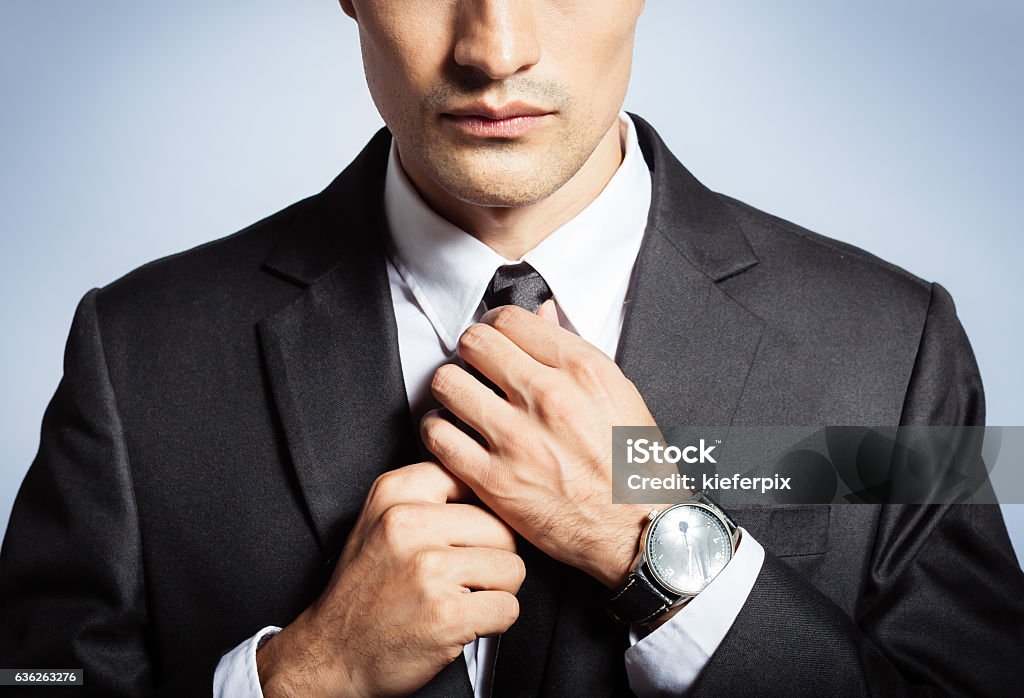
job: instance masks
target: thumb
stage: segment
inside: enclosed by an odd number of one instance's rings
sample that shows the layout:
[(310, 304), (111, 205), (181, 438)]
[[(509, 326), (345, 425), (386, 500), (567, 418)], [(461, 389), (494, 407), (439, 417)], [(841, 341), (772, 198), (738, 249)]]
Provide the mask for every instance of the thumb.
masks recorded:
[(553, 299), (548, 299), (539, 307), (536, 313), (538, 316), (549, 321), (556, 325), (559, 325), (558, 313)]

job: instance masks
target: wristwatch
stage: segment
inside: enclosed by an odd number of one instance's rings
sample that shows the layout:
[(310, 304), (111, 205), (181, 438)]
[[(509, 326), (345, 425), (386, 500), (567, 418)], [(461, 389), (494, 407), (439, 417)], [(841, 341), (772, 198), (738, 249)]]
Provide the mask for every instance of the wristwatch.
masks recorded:
[(642, 534), (637, 558), (623, 585), (609, 597), (609, 612), (616, 621), (631, 624), (649, 624), (672, 609), (686, 603), (697, 595), (717, 576), (733, 557), (739, 541), (739, 530), (729, 517), (703, 493), (697, 492), (691, 499), (660, 511), (656, 509), (650, 513)]

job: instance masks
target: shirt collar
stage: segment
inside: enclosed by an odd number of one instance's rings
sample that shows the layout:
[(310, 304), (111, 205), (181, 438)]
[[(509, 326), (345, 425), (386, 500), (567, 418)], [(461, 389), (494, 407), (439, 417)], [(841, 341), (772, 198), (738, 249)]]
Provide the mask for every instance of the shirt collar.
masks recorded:
[[(651, 199), (651, 175), (639, 147), (634, 124), (623, 110), (618, 116), (626, 131), (623, 161), (604, 188), (591, 203), (523, 256), (546, 280), (563, 315), (582, 338), (594, 341), (631, 273), (644, 232)], [(423, 201), (401, 166), (396, 144), (392, 138), (385, 183), (385, 209), (391, 235), (391, 260), (449, 352), (453, 352), (459, 336), (476, 316), (489, 280), (500, 265), (518, 262), (506, 258), (436, 213)]]

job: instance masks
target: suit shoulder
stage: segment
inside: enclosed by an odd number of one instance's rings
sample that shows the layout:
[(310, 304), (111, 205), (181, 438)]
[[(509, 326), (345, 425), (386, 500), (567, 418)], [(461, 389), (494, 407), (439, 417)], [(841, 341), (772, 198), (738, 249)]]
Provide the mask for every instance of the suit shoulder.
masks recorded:
[(314, 197), (309, 197), (287, 207), (234, 233), (149, 262), (133, 270), (101, 289), (102, 295), (113, 296), (125, 290), (136, 292), (150, 286), (161, 286), (167, 283), (178, 284), (194, 283), (212, 271), (216, 273), (217, 279), (223, 280), (234, 273), (249, 273), (254, 267), (258, 268), (301, 211), (310, 205)]
[(821, 298), (844, 299), (851, 312), (859, 308), (868, 311), (880, 301), (891, 307), (905, 306), (921, 313), (927, 308), (932, 294), (932, 283), (896, 265), (853, 245), (823, 235), (724, 195), (718, 195), (737, 217), (744, 232), (759, 259), (759, 266), (770, 272), (774, 282), (783, 285), (798, 285), (819, 294)]
[(260, 292), (262, 285), (256, 281), (264, 276), (269, 277), (262, 269), (263, 262), (300, 213), (309, 206), (315, 197), (309, 197), (293, 204), (235, 233), (144, 264), (100, 289), (96, 302), (102, 317), (121, 317), (141, 313), (149, 315), (173, 309), (220, 304), (238, 304)]

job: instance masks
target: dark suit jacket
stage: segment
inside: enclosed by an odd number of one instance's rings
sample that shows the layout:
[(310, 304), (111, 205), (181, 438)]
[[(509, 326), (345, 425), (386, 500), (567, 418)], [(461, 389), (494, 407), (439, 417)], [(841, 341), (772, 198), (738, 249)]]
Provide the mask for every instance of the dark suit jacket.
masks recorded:
[[(84, 667), (86, 695), (209, 695), (220, 656), (266, 624), (286, 625), (320, 594), (372, 481), (385, 470), (421, 459), (404, 389), (384, 257), (382, 192), (390, 134), (383, 128), (329, 188), (232, 236), (146, 266), (81, 299), (67, 343), (64, 377), (44, 417), (40, 449), (16, 500), (0, 559), (0, 667)], [(653, 200), (617, 360), (661, 424), (983, 424), (983, 392), (976, 364), (947, 292), (853, 247), (822, 237), (706, 189), (676, 160), (650, 125), (633, 115), (653, 181)], [(768, 551), (761, 574), (735, 624), (701, 676), (695, 695), (896, 695), (927, 687), (950, 693), (999, 695), (1019, 688), (1024, 647), (1024, 583), (998, 509), (992, 506), (860, 506), (784, 506), (731, 512)], [(627, 631), (607, 619), (600, 585), (545, 558), (532, 563), (521, 596), (522, 617), (499, 642), (494, 696), (598, 696), (628, 693), (622, 657)], [(423, 695), (470, 696), (462, 657), (425, 687)]]

